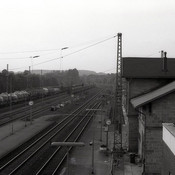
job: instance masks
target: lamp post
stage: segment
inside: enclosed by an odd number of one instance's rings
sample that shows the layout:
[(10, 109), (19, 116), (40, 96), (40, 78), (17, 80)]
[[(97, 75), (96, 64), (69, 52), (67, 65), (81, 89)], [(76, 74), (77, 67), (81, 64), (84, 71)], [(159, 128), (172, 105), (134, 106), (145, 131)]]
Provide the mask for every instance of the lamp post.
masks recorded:
[[(30, 124), (32, 124), (32, 110), (33, 102), (31, 98), (30, 99), (29, 103), (30, 109)], [(41, 56), (38, 55), (33, 56), (29, 57), (31, 58), (31, 62), (32, 74), (33, 72), (33, 58), (37, 58)], [(31, 77), (31, 89), (32, 87), (32, 75)], [(29, 69), (30, 73), (31, 71), (30, 70), (30, 66)]]
[(33, 74), (33, 58), (37, 58), (41, 56), (38, 55), (33, 56), (29, 57), (31, 58), (31, 62), (32, 72)]
[[(103, 126), (102, 119), (102, 113), (100, 116), (101, 120), (100, 118), (101, 122), (100, 120), (101, 123), (100, 132), (100, 139), (98, 140), (102, 141), (102, 124)], [(106, 110), (100, 109), (85, 109), (88, 111), (97, 111), (106, 112)]]
[(102, 123), (103, 125), (102, 120), (102, 112), (100, 116), (101, 120), (101, 122), (100, 120), (101, 124), (100, 131), (101, 129), (100, 134), (100, 140), (102, 143)]
[(60, 73), (61, 71), (61, 67), (63, 55), (62, 57), (62, 51), (68, 49), (70, 47), (63, 47), (62, 49), (61, 47), (60, 60)]
[(85, 143), (83, 142), (53, 142), (52, 141), (51, 146), (58, 146), (56, 147), (60, 146), (64, 146), (67, 147), (67, 175), (69, 175), (69, 148), (72, 147), (80, 147), (85, 146)]
[[(93, 133), (92, 142), (90, 142), (90, 145), (92, 145), (92, 169), (91, 174), (94, 174), (94, 143), (95, 137), (94, 139), (95, 132), (94, 134), (94, 130), (93, 128)], [(86, 109), (86, 111), (104, 111), (106, 110), (98, 109)], [(102, 115), (101, 118), (101, 129), (100, 140), (102, 137)], [(94, 120), (94, 114), (93, 116), (93, 122)]]
[(11, 112), (12, 110), (12, 76), (8, 77), (10, 78), (10, 115), (12, 119), (12, 129), (11, 127), (12, 131), (12, 135), (14, 132), (13, 120), (13, 116)]

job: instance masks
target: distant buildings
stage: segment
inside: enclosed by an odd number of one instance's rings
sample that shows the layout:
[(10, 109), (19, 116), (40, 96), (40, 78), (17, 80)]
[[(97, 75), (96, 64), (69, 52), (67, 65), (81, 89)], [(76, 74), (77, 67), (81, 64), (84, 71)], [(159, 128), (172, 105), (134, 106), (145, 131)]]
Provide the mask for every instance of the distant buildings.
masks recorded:
[(124, 106), (127, 114), (128, 120), (128, 147), (129, 151), (138, 153), (143, 164), (143, 174), (152, 175), (157, 175), (162, 174), (163, 170), (162, 168), (163, 156), (162, 123), (168, 123), (170, 122), (175, 123), (175, 59), (171, 58), (136, 58), (126, 57), (122, 59), (122, 75), (126, 80), (126, 85), (125, 102)]

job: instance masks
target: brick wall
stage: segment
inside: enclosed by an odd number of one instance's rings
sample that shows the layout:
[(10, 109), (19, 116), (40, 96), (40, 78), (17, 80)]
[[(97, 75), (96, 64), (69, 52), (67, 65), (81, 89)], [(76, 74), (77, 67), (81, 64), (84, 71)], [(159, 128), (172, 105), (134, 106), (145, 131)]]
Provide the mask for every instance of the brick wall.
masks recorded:
[[(139, 144), (138, 140), (139, 132), (138, 113), (133, 107), (130, 103), (130, 99), (145, 93), (147, 93), (170, 82), (173, 80), (165, 79), (127, 79), (127, 85), (128, 89), (127, 98), (127, 110), (126, 108), (128, 119), (128, 125), (129, 130), (128, 137), (129, 144), (128, 142), (129, 150), (129, 151), (133, 151), (137, 152), (139, 147), (139, 151), (140, 153), (143, 145), (141, 139)], [(152, 108), (153, 112), (152, 117), (149, 118), (148, 123), (149, 127), (152, 127), (157, 126), (153, 129), (155, 130), (156, 127), (161, 127), (162, 122), (175, 122), (175, 94), (173, 98), (171, 94), (157, 100), (153, 103), (152, 104)], [(146, 166), (149, 171), (149, 173), (153, 169), (159, 169), (160, 171), (160, 164), (156, 165), (154, 162), (154, 158), (152, 159), (151, 160), (151, 164), (147, 164)], [(153, 140), (151, 141), (155, 142), (155, 146), (161, 144), (157, 140)], [(151, 155), (148, 151), (148, 155), (152, 157), (154, 157), (159, 153), (155, 153)], [(151, 134), (149, 140), (154, 139), (154, 134)], [(161, 159), (158, 155), (156, 159), (156, 160)], [(158, 131), (154, 131), (155, 132), (161, 132), (159, 128)], [(162, 136), (160, 135), (157, 137), (159, 138)], [(157, 170), (154, 172), (157, 173)], [(162, 148), (159, 149), (162, 150)], [(141, 132), (140, 135), (141, 137)]]
[(140, 95), (144, 93), (147, 93), (157, 88), (166, 84), (167, 84), (167, 80), (169, 82), (168, 80), (160, 79), (130, 79), (132, 80), (128, 80), (129, 84), (129, 98), (133, 98)]
[(127, 107), (126, 111), (127, 111), (129, 129), (128, 138), (129, 144), (128, 142), (129, 147), (129, 151), (137, 151), (138, 149), (138, 113), (129, 102), (131, 98), (135, 97), (144, 93), (146, 93), (152, 90), (153, 89), (160, 87), (161, 85), (166, 83), (167, 80), (161, 79), (127, 79), (127, 85), (128, 89), (127, 98)]
[[(141, 158), (145, 159), (145, 174), (148, 175), (159, 175), (161, 174), (162, 150), (162, 128), (160, 123), (161, 123), (157, 116), (156, 118), (154, 113), (154, 115), (153, 115), (148, 112), (149, 110), (149, 105), (147, 105), (143, 107), (139, 110), (143, 113), (141, 114), (140, 112), (139, 119), (139, 130), (140, 138), (138, 138), (139, 143), (138, 141), (139, 148), (138, 152)], [(146, 121), (145, 120), (145, 115), (146, 117)], [(145, 128), (145, 123), (146, 123), (146, 127)], [(146, 132), (146, 136), (145, 134)]]
[(146, 128), (146, 136), (145, 153), (145, 170), (146, 174), (150, 174), (148, 175), (155, 174), (161, 174), (162, 158), (162, 139), (161, 141), (162, 136), (162, 132), (161, 128), (155, 128), (157, 129)]
[(145, 158), (145, 172), (150, 175), (154, 173), (157, 174), (161, 174), (162, 168), (162, 164), (163, 158), (162, 154), (163, 150), (162, 129), (162, 123), (175, 123), (175, 92), (172, 92), (172, 93), (162, 97), (152, 102), (152, 111), (150, 115), (148, 112), (148, 105), (146, 105), (141, 109), (145, 109), (143, 111), (146, 115), (146, 139)]
[(175, 92), (172, 92), (172, 93), (165, 96), (159, 99), (154, 101), (154, 103), (152, 103), (152, 110), (153, 114), (155, 114), (159, 119), (162, 123), (174, 123), (175, 121)]

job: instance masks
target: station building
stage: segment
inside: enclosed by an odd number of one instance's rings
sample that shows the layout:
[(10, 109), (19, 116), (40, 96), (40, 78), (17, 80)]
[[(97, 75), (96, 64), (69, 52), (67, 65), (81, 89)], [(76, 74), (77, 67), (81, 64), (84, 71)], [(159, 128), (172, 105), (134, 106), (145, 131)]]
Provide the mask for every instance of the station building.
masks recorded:
[(140, 160), (143, 164), (143, 174), (153, 175), (157, 175), (162, 174), (163, 151), (162, 128), (162, 123), (175, 122), (175, 59), (171, 58), (143, 58), (124, 57), (122, 60), (122, 77), (126, 79), (126, 92), (124, 97), (125, 99), (124, 107), (127, 115), (128, 121), (128, 151), (138, 153)]

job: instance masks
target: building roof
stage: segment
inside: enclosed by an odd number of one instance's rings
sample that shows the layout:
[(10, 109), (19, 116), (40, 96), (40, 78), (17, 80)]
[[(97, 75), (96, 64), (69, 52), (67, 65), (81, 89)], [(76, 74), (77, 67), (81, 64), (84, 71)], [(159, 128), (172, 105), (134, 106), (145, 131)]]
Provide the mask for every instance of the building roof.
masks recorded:
[(143, 106), (143, 105), (153, 101), (174, 91), (175, 91), (175, 81), (172, 82), (156, 90), (152, 91), (148, 93), (134, 98), (130, 100), (130, 101), (134, 108), (139, 108), (137, 107)]
[(167, 58), (167, 72), (163, 71), (163, 58), (159, 58), (133, 57), (123, 57), (122, 60), (122, 77), (127, 78), (175, 78), (175, 58)]

